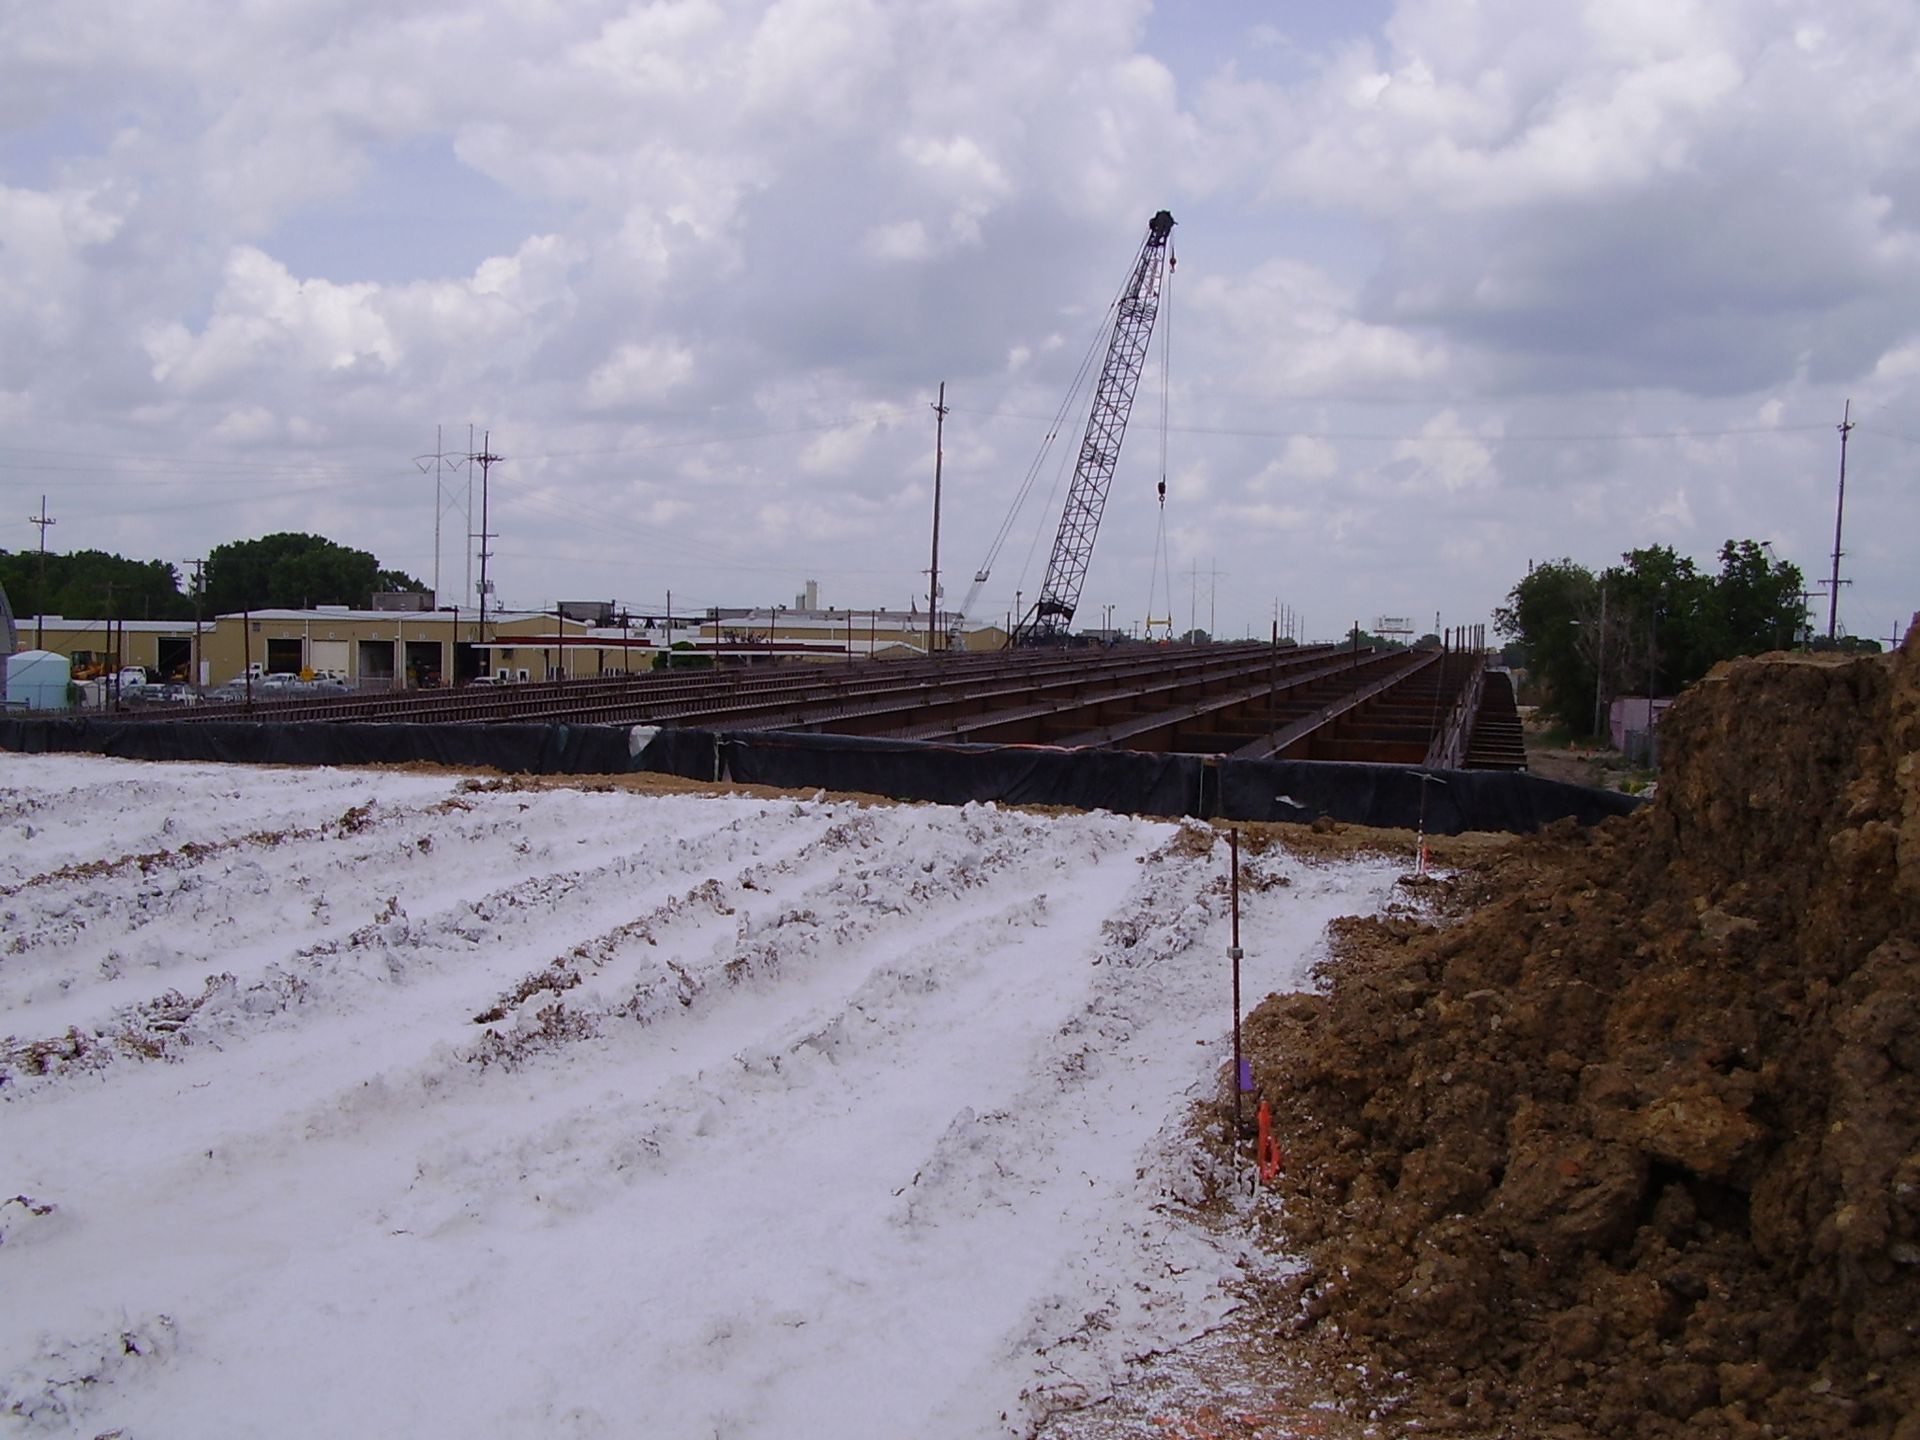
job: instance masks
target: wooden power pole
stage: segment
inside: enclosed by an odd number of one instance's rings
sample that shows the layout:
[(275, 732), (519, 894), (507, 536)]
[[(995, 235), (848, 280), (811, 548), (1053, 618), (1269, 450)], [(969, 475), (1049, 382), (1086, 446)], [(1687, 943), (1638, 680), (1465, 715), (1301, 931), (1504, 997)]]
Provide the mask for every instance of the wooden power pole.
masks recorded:
[(932, 544), (930, 562), (930, 599), (928, 656), (935, 654), (939, 614), (939, 593), (938, 570), (944, 417), (949, 412), (944, 403), (944, 381), (939, 385), (938, 398), (933, 408), (936, 415), (936, 445), (932, 529)]
[(1840, 436), (1840, 458), (1836, 510), (1835, 536), (1829, 590), (1829, 625), (1827, 635), (1831, 643), (1837, 638), (1837, 604), (1840, 585), (1840, 562), (1842, 555), (1842, 530), (1848, 437), (1853, 425), (1850, 419), (1850, 398), (1843, 409), (1843, 421), (1838, 428)]

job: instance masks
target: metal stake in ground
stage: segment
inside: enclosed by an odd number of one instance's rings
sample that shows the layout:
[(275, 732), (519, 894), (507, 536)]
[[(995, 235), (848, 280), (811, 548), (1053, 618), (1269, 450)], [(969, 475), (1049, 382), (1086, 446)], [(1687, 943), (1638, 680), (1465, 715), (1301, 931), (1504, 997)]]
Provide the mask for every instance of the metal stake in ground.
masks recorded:
[(1445, 786), (1449, 783), (1428, 771), (1415, 771), (1415, 776), (1421, 783), (1418, 812), (1417, 863), (1416, 874), (1426, 876), (1428, 861), (1424, 822), (1427, 797), (1427, 787), (1430, 783)]
[(1230, 883), (1232, 936), (1229, 952), (1232, 975), (1233, 1035), (1233, 1122), (1236, 1145), (1242, 1121), (1241, 1094), (1251, 1089), (1249, 1068), (1243, 1059), (1241, 1028), (1241, 963), (1243, 955), (1240, 938), (1239, 834), (1236, 826), (1230, 829)]

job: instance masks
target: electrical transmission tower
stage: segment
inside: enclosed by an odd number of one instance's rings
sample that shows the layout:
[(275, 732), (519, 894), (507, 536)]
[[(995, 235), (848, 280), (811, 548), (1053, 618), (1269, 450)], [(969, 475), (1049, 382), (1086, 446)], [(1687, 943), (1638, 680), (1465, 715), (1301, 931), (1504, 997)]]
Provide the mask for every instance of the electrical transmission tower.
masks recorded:
[[(436, 451), (412, 457), (421, 472), (434, 474), (436, 491), (435, 500), (433, 587), (435, 607), (439, 606), (443, 594), (441, 574), (442, 540), (442, 519), (449, 510), (457, 510), (471, 530), (471, 479), (464, 508), (457, 496), (446, 484), (445, 475), (466, 466), (469, 456), (462, 454), (450, 454), (444, 451), (441, 426), (436, 425)], [(466, 585), (471, 585), (470, 563)], [(471, 451), (472, 438), (470, 433), (468, 446)]]

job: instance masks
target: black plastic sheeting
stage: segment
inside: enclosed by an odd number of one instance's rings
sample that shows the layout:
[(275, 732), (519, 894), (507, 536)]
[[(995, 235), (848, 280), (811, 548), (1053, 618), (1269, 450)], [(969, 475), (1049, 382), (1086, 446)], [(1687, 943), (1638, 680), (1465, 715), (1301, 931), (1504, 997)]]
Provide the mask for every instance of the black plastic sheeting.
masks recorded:
[(0, 721), (0, 748), (27, 753), (87, 752), (132, 759), (302, 765), (342, 765), (428, 762), (457, 767), (490, 767), (513, 773), (616, 773), (634, 768), (625, 727), (512, 724), (478, 726), (357, 723), (352, 724), (215, 721), (189, 723), (66, 718)]
[(727, 780), (786, 788), (862, 792), (900, 799), (955, 804), (979, 801), (1108, 810), (1149, 816), (1309, 822), (1321, 817), (1364, 826), (1412, 828), (1423, 822), (1429, 834), (1482, 830), (1527, 833), (1566, 817), (1587, 825), (1633, 810), (1641, 802), (1625, 795), (1508, 772), (1424, 771), (1404, 766), (1294, 761), (1252, 761), (1121, 751), (1068, 751), (1043, 747), (933, 744), (817, 734), (526, 724), (446, 725), (126, 721), (80, 718), (0, 720), (0, 748), (27, 753), (77, 751), (140, 759), (324, 765), (426, 762), (515, 773), (598, 774), (650, 771), (704, 781)]
[(1421, 822), (1424, 789), (1424, 828), (1431, 834), (1456, 834), (1470, 830), (1528, 833), (1569, 816), (1586, 825), (1634, 811), (1642, 802), (1635, 797), (1515, 772), (1423, 769), (1375, 764), (1266, 760), (1222, 762), (1219, 766), (1219, 817), (1239, 820), (1310, 821), (1324, 815), (1345, 823), (1415, 829)]
[(872, 793), (894, 798), (956, 804), (979, 801), (1105, 809), (1163, 817), (1192, 814), (1197, 797), (1193, 757), (1122, 751), (1073, 751), (1022, 746), (948, 745), (812, 734), (754, 732), (722, 734), (717, 741), (728, 778), (749, 783)]
[(820, 735), (755, 733), (715, 735), (684, 773), (792, 788), (815, 787), (945, 803), (976, 801), (1095, 808), (1153, 816), (1308, 822), (1323, 816), (1349, 824), (1414, 829), (1423, 819), (1429, 833), (1454, 834), (1473, 829), (1529, 833), (1563, 817), (1589, 824), (1638, 808), (1634, 797), (1506, 771), (1420, 771), (1406, 766), (1300, 761), (1252, 761), (1121, 751), (1070, 751), (1026, 746), (944, 745)]

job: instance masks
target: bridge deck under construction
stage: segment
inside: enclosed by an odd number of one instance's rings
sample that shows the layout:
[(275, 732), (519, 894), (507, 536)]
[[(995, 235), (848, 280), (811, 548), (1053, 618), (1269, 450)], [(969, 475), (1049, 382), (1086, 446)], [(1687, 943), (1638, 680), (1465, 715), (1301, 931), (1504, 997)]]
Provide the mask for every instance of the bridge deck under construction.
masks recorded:
[(478, 724), (503, 721), (696, 727), (731, 731), (780, 730), (943, 743), (976, 742), (1260, 758), (1350, 761), (1511, 770), (1525, 768), (1510, 682), (1476, 651), (1393, 651), (1249, 643), (950, 653), (919, 660), (836, 664), (785, 662), (662, 671), (644, 676), (277, 700), (143, 712), (175, 721), (224, 720)]

